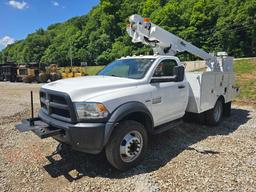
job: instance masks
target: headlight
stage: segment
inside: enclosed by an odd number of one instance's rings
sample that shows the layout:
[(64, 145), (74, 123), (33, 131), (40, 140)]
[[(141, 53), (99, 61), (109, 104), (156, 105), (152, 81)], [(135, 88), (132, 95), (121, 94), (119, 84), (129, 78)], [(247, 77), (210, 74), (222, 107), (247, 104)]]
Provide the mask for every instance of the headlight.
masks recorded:
[(79, 120), (94, 119), (100, 119), (104, 118), (108, 116), (108, 112), (106, 108), (103, 104), (99, 103), (88, 103), (84, 102), (86, 103), (75, 103), (75, 106), (77, 114)]

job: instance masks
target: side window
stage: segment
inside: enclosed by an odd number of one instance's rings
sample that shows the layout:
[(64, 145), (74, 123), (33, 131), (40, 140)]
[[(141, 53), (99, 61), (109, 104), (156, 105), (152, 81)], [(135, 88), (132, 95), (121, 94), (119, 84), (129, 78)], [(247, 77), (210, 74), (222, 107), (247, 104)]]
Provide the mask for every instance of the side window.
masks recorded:
[(155, 70), (153, 77), (169, 76), (173, 76), (174, 67), (178, 65), (177, 64), (175, 60), (174, 60), (166, 59), (168, 60), (164, 60), (160, 62)]

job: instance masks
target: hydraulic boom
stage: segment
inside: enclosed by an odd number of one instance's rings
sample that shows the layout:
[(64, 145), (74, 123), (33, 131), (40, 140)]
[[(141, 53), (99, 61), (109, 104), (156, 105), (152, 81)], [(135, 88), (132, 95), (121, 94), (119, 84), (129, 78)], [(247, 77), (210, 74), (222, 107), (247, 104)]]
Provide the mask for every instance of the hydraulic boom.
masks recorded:
[[(132, 42), (136, 43), (139, 42), (151, 46), (155, 54), (165, 55), (169, 55), (173, 56), (179, 53), (184, 52), (188, 52), (200, 58), (205, 60), (208, 67), (208, 71), (223, 71), (222, 66), (223, 63), (220, 63), (216, 57), (195, 46), (171, 33), (154, 24), (147, 18), (144, 18), (136, 14), (129, 17), (130, 24), (128, 25), (127, 30), (128, 34), (132, 37)], [(228, 56), (224, 54), (223, 56)]]

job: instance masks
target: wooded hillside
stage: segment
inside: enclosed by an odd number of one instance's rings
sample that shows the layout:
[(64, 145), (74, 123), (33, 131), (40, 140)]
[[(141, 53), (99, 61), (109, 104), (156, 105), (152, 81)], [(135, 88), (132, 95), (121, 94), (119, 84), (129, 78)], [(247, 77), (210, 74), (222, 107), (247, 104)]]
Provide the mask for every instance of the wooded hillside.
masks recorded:
[[(78, 64), (85, 61), (90, 65), (99, 65), (106, 64), (116, 58), (127, 55), (150, 53), (150, 49), (139, 44), (133, 45), (126, 32), (126, 26), (129, 16), (135, 13), (140, 14), (145, 17), (150, 17), (154, 23), (198, 46), (209, 52), (226, 51), (231, 55), (237, 57), (256, 56), (256, 0), (155, 0), (138, 0), (134, 1), (126, 0), (100, 0), (102, 1), (86, 15), (73, 18), (63, 23), (59, 23), (51, 25), (46, 30), (40, 29), (33, 33), (28, 35), (26, 39), (19, 41), (14, 44), (10, 45), (0, 53), (0, 60), (2, 63), (8, 60), (20, 63), (36, 62), (51, 63), (56, 63), (63, 66), (69, 64), (69, 53), (72, 52), (74, 63)], [(80, 6), (86, 6), (86, 2), (85, 4)]]

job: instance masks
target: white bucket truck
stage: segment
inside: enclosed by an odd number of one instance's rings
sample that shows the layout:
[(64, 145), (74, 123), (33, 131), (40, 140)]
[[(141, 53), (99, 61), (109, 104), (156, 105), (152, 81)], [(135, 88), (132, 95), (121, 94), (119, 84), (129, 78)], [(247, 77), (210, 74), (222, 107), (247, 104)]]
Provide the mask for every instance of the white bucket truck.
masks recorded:
[[(163, 132), (179, 124), (186, 113), (199, 114), (209, 125), (215, 125), (219, 123), (224, 115), (229, 115), (231, 110), (231, 101), (239, 91), (235, 86), (235, 76), (232, 66), (233, 58), (228, 56), (225, 52), (219, 53), (217, 57), (211, 55), (169, 32), (152, 23), (149, 19), (133, 14), (129, 19), (130, 23), (127, 30), (134, 43), (140, 42), (152, 47), (155, 55), (134, 56), (117, 59), (107, 66), (95, 76), (91, 76), (60, 80), (42, 86), (40, 93), (41, 108), (38, 117), (25, 120), (15, 127), (21, 131), (31, 130), (41, 138), (52, 137), (61, 143), (69, 145), (75, 150), (96, 154), (104, 150), (107, 158), (111, 165), (120, 170), (125, 170), (138, 164), (143, 158), (147, 149), (148, 135)], [(185, 72), (184, 67), (175, 55), (185, 51), (205, 60), (208, 69), (204, 72)]]

